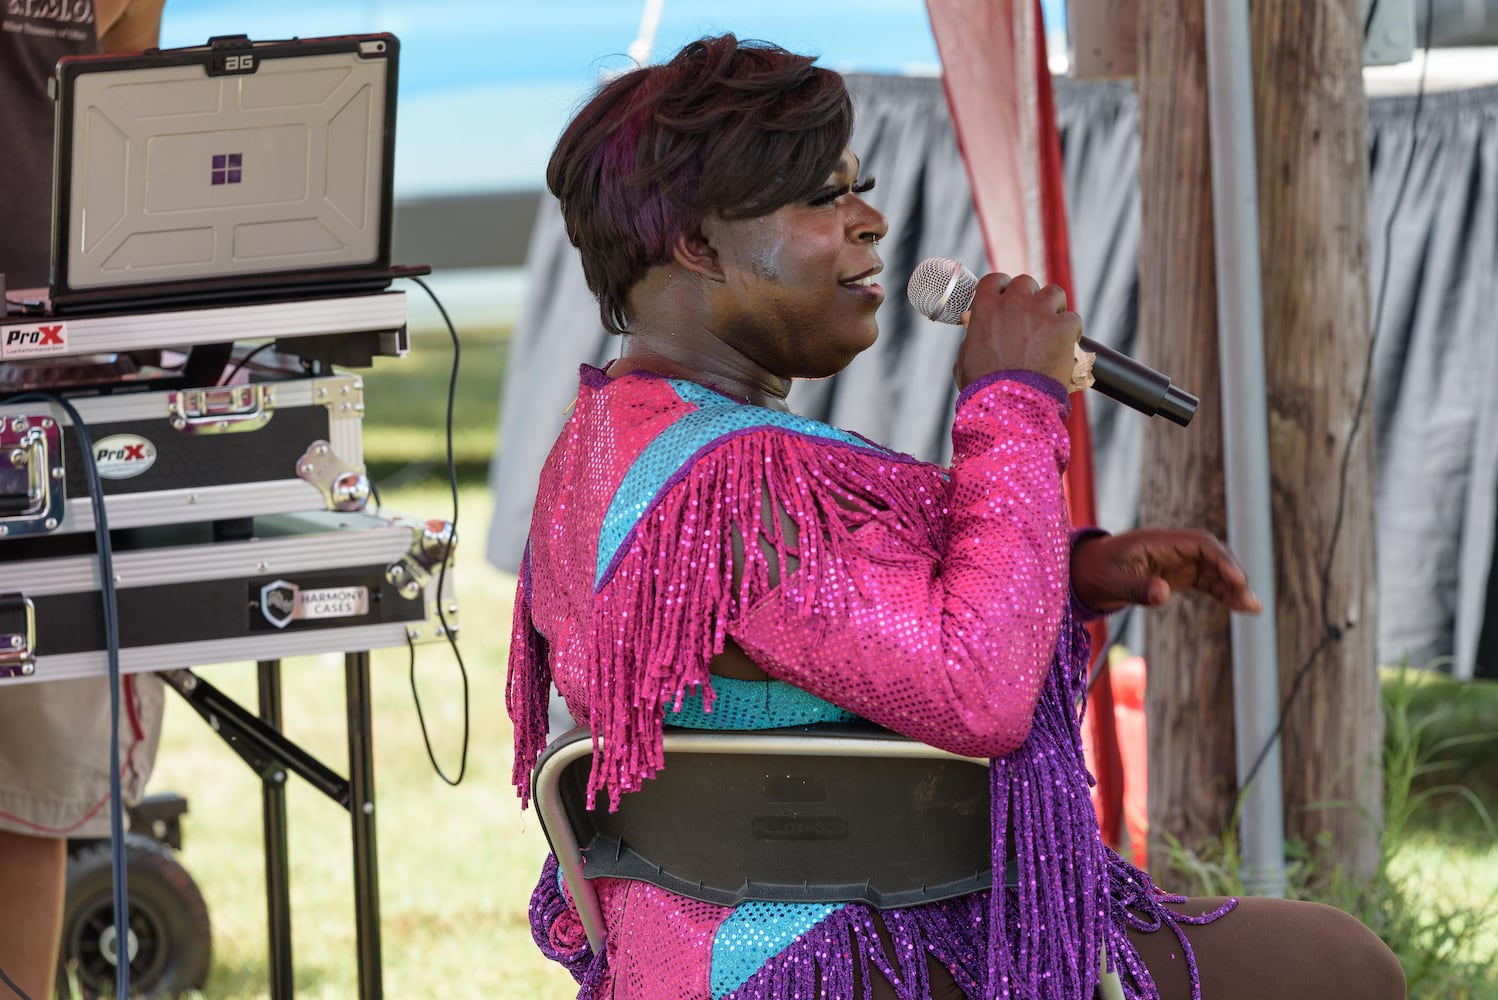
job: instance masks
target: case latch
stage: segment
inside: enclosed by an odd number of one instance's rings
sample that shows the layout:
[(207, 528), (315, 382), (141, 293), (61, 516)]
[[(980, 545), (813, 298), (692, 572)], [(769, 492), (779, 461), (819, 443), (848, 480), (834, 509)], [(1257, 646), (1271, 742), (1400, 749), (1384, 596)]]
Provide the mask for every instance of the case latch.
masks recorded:
[(223, 434), (258, 430), (270, 421), (275, 403), (274, 387), (269, 384), (251, 384), (185, 390), (168, 394), (168, 419), (174, 429), (186, 434)]
[(0, 537), (43, 533), (57, 529), (64, 515), (66, 495), (61, 427), (51, 416), (22, 414), (0, 418)]
[(371, 484), (363, 468), (346, 464), (326, 440), (318, 440), (313, 442), (297, 463), (297, 477), (315, 485), (322, 494), (328, 509), (345, 512), (362, 511), (371, 494)]
[(386, 579), (406, 600), (414, 600), (421, 596), (422, 589), (440, 567), (451, 557), (455, 542), (452, 523), (438, 519), (427, 520), (420, 531), (415, 532), (412, 547), (402, 559), (387, 568)]
[(0, 678), (32, 675), (35, 671), (35, 609), (31, 600), (20, 593), (0, 594)]

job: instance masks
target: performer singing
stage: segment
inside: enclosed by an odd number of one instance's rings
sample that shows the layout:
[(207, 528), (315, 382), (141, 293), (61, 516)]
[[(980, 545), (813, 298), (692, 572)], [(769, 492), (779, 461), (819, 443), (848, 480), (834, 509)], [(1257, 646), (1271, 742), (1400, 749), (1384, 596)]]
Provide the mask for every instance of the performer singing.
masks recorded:
[(958, 387), (951, 468), (941, 469), (787, 410), (792, 380), (832, 376), (876, 340), (884, 217), (864, 199), (874, 184), (849, 146), (853, 109), (841, 78), (805, 57), (727, 36), (692, 42), (669, 62), (609, 80), (561, 136), (547, 172), (606, 326), (623, 338), (620, 358), (602, 370), (583, 366), (576, 405), (544, 468), (517, 598), (507, 700), (515, 728), (515, 781), (527, 798), (530, 771), (545, 742), (549, 683), (600, 742), (589, 784), (613, 804), (660, 769), (663, 724), (738, 730), (862, 718), (955, 753), (992, 758), (994, 871), (1015, 859), (1021, 886), (883, 913), (860, 903), (706, 905), (639, 882), (596, 881), (608, 934), (601, 954), (591, 953), (549, 858), (531, 904), (536, 941), (580, 979), (582, 998), (1092, 998), (1105, 952), (1129, 997), (1324, 998), (1402, 998), (1404, 980), (1393, 954), (1356, 920), (1328, 906), (1278, 901), (1170, 897), (1101, 843), (1081, 752), (1079, 714), (1089, 654), (1085, 620), (1130, 603), (1160, 604), (1178, 589), (1196, 589), (1243, 613), (1260, 610), (1232, 553), (1200, 531), (1072, 532), (1063, 498), (1069, 380), (1082, 323), (1058, 288), (992, 274), (981, 281), (954, 373)]

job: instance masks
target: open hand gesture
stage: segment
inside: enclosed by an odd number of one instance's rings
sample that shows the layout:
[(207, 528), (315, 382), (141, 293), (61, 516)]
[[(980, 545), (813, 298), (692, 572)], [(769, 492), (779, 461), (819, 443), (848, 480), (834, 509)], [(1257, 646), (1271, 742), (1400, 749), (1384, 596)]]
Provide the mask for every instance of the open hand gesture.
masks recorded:
[(1145, 528), (1110, 536), (1081, 539), (1072, 551), (1070, 567), (1073, 586), (1078, 598), (1087, 606), (1099, 611), (1113, 611), (1129, 604), (1152, 606), (1163, 604), (1173, 592), (1189, 588), (1205, 593), (1234, 611), (1258, 613), (1263, 607), (1249, 587), (1242, 567), (1227, 546), (1209, 532), (1187, 529), (1159, 529)]

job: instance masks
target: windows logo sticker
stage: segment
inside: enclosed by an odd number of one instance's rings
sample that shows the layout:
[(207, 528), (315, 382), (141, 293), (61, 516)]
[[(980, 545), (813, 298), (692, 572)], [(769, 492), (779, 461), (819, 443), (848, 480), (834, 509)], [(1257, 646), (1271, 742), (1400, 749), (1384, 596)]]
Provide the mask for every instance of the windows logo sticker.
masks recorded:
[(226, 184), (240, 184), (242, 177), (242, 153), (213, 154), (212, 158), (211, 184), (215, 186)]

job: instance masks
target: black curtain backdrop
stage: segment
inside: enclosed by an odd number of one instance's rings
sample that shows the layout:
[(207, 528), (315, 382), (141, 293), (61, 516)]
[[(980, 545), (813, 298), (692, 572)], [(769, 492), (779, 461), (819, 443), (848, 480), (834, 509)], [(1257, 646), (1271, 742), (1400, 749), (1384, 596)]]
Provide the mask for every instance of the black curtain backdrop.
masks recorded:
[[(1373, 354), (1378, 473), (1379, 655), (1383, 662), (1441, 669), (1460, 677), (1498, 675), (1498, 608), (1485, 635), (1498, 482), (1498, 320), (1498, 87), (1369, 99), (1371, 285), (1376, 329)], [(880, 341), (835, 379), (797, 384), (790, 400), (795, 411), (853, 430), (926, 460), (947, 461), (954, 390), (951, 377), (959, 331), (927, 322), (904, 301), (903, 283), (919, 261), (932, 254), (962, 259), (979, 274), (989, 267), (941, 84), (936, 78), (849, 76), (858, 115), (853, 144), (878, 184), (870, 198), (889, 218)], [(546, 195), (531, 238), (529, 296), (514, 335), (500, 412), (501, 449), (490, 471), (495, 503), (487, 556), (511, 573), (520, 562), (540, 467), (575, 392), (578, 363), (602, 364), (617, 354), (618, 341), (604, 332), (554, 202)], [(1137, 99), (1131, 84), (1057, 80), (1055, 90), (1073, 254), (1075, 302), (1092, 339), (1132, 354), (1136, 339), (1139, 220)], [(1134, 526), (1138, 507), (1141, 416), (1095, 393), (1088, 396), (1101, 526), (1117, 531)]]

